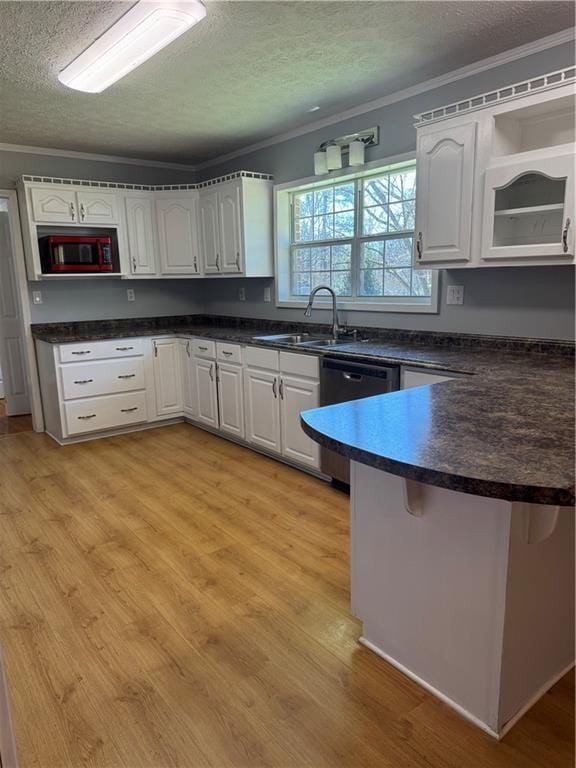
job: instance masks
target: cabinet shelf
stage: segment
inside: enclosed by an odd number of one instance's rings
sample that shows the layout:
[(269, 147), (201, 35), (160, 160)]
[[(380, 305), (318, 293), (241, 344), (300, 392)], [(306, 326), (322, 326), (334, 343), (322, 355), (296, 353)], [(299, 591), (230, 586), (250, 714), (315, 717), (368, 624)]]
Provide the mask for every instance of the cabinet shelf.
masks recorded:
[(562, 211), (564, 207), (564, 203), (557, 203), (559, 204), (554, 204), (531, 206), (516, 208), (503, 209), (494, 211), (494, 215), (497, 217), (503, 216), (512, 218), (522, 216), (527, 216), (540, 214), (557, 211)]

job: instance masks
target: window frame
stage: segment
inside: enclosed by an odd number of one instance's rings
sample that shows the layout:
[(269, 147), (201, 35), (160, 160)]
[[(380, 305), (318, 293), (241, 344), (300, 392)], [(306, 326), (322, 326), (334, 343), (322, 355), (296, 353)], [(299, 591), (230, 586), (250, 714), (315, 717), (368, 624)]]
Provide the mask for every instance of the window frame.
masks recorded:
[[(322, 241), (307, 241), (302, 243), (302, 247), (326, 246), (352, 243), (352, 292), (356, 291), (359, 286), (360, 268), (359, 250), (362, 242), (397, 238), (405, 232), (414, 238), (414, 230), (409, 230), (373, 235), (362, 235), (363, 208), (357, 196), (362, 194), (364, 181), (381, 173), (388, 173), (415, 164), (415, 154), (409, 153), (364, 164), (361, 171), (349, 168), (328, 173), (321, 177), (314, 176), (274, 186), (274, 210), (276, 307), (306, 308), (308, 296), (296, 296), (291, 294), (292, 286), (291, 253), (294, 246), (299, 247), (293, 240), (292, 198), (295, 193), (353, 181), (356, 185), (355, 193), (356, 229), (353, 237)], [(432, 289), (429, 303), (413, 297), (359, 296), (338, 296), (338, 304), (342, 309), (356, 311), (409, 313), (438, 313), (439, 284), (438, 271), (432, 269)], [(319, 307), (331, 305), (331, 298), (320, 293), (315, 300)], [(413, 259), (410, 267), (415, 268)]]

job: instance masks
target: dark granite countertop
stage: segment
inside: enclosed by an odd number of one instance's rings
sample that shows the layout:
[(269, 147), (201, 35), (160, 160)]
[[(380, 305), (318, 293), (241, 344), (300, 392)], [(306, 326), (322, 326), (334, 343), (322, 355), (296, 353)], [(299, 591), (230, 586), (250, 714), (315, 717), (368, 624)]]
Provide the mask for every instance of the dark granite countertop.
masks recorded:
[[(544, 341), (370, 329), (362, 329), (372, 340), (344, 344), (335, 349), (314, 350), (253, 340), (253, 336), (302, 330), (302, 324), (203, 316), (174, 317), (32, 326), (34, 338), (53, 343), (175, 333), (357, 360), (407, 365), (471, 375), (436, 384), (307, 411), (301, 415), (304, 430), (319, 443), (350, 458), (407, 478), (467, 493), (524, 502), (566, 505), (574, 505), (574, 381), (573, 344)], [(311, 333), (326, 332), (326, 326), (304, 326)]]

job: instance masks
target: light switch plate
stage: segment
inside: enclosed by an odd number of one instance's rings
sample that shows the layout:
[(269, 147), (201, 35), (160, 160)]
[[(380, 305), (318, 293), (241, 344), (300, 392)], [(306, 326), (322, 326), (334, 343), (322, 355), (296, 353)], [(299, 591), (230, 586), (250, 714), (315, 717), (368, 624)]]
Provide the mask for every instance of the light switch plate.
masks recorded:
[(135, 290), (133, 289), (127, 289), (126, 294), (127, 292), (127, 299), (130, 303), (131, 302), (135, 301)]
[(244, 287), (240, 287), (238, 293), (238, 299), (241, 301), (245, 301), (246, 299), (246, 294), (245, 289)]
[(266, 286), (264, 289), (264, 302), (268, 302), (267, 303), (271, 302), (271, 290), (270, 286)]
[(43, 303), (43, 299), (42, 292), (38, 290), (32, 292), (32, 300), (34, 305), (39, 305)]
[(458, 285), (449, 285), (447, 288), (446, 305), (463, 305), (464, 301), (464, 286)]

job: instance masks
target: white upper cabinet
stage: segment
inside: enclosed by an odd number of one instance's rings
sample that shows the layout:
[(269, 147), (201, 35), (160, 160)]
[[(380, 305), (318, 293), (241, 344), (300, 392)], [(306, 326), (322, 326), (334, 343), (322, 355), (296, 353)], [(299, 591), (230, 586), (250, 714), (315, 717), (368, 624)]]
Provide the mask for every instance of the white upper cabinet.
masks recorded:
[(245, 254), (242, 242), (242, 218), (241, 179), (227, 184), (222, 185), (218, 193), (220, 242), (222, 263), (221, 268), (222, 272), (240, 274), (244, 271), (243, 259)]
[(518, 162), (489, 169), (486, 173), (485, 186), (482, 252), (482, 259), (540, 259), (551, 258), (556, 262), (561, 259), (572, 261), (574, 254), (574, 153)]
[(45, 187), (30, 187), (30, 195), (33, 220), (40, 223), (55, 224), (59, 223), (72, 224), (99, 225), (116, 224), (118, 220), (118, 204), (116, 194), (109, 192), (75, 190), (50, 185)]
[(118, 223), (119, 214), (118, 207), (117, 195), (111, 192), (97, 191), (88, 191), (80, 190), (77, 192), (78, 208), (78, 219), (79, 223), (87, 225), (113, 225)]
[(195, 192), (186, 197), (158, 196), (156, 200), (157, 223), (158, 229), (160, 264), (162, 275), (200, 275), (198, 252), (197, 227), (198, 199)]
[(418, 161), (415, 244), (417, 263), (469, 261), (471, 254), (472, 211), (476, 134), (476, 122), (451, 127), (447, 125), (440, 130), (420, 135), (418, 141)]
[(205, 274), (239, 275), (248, 277), (273, 276), (272, 225), (272, 191), (270, 181), (242, 177), (235, 180), (200, 190), (200, 216), (201, 248)]
[(218, 193), (214, 188), (210, 188), (200, 193), (199, 208), (199, 221), (200, 245), (203, 261), (205, 274), (218, 274), (221, 270), (221, 265), (219, 233)]
[(153, 197), (149, 194), (139, 196), (127, 196), (125, 200), (126, 210), (127, 234), (131, 274), (136, 275), (153, 275), (157, 272), (156, 259), (157, 244)]
[(78, 222), (78, 209), (77, 205), (76, 192), (70, 189), (61, 189), (50, 186), (51, 187), (31, 187), (29, 190), (32, 212), (31, 210), (33, 220), (37, 222), (74, 224)]
[(573, 81), (574, 73), (571, 69), (473, 97), (417, 116), (417, 199), (414, 266), (426, 268), (468, 268), (506, 266), (562, 265), (574, 263), (574, 259), (576, 103)]

